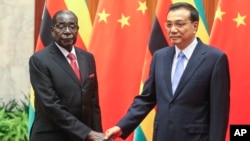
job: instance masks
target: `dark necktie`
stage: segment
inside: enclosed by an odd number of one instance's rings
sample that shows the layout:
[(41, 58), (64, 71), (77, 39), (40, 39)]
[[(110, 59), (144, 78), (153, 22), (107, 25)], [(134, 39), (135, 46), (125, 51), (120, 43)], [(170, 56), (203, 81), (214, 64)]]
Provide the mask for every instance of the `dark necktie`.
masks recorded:
[(178, 55), (178, 60), (176, 65), (176, 69), (175, 69), (173, 77), (172, 86), (173, 94), (174, 94), (177, 87), (179, 83), (181, 77), (184, 70), (184, 63), (185, 55), (182, 53), (184, 52), (180, 52)]
[(77, 66), (75, 55), (71, 53), (70, 52), (67, 56), (70, 60), (70, 64), (78, 79), (81, 81), (81, 77), (80, 72)]

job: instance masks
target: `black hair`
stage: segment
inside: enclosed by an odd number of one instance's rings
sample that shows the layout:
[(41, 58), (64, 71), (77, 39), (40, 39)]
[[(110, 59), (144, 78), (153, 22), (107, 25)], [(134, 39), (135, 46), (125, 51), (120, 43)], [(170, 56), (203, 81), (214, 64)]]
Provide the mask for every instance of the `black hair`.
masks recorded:
[(73, 15), (76, 19), (78, 22), (78, 19), (74, 12), (73, 12), (69, 10), (61, 10), (57, 11), (54, 15), (52, 19), (52, 25), (55, 25), (56, 24), (56, 20), (59, 15), (64, 14), (69, 14)]
[(188, 3), (184, 2), (177, 2), (179, 3), (174, 3), (170, 5), (168, 12), (172, 11), (173, 10), (179, 9), (180, 8), (184, 8), (190, 11), (190, 19), (192, 22), (197, 21), (199, 21), (199, 14), (195, 7)]

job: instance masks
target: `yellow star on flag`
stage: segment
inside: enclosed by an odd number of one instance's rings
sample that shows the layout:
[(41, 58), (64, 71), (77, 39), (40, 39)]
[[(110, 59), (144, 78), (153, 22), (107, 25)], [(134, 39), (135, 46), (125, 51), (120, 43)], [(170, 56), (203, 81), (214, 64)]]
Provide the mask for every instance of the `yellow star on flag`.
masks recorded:
[(124, 15), (123, 13), (121, 19), (120, 19), (117, 21), (121, 23), (121, 25), (122, 29), (125, 25), (129, 26), (130, 25), (128, 21), (130, 17), (131, 16), (126, 16), (128, 17), (124, 16)]
[(147, 9), (146, 1), (143, 2), (139, 1), (138, 4), (139, 2), (139, 7), (137, 9), (138, 11), (142, 11), (143, 14), (145, 14), (145, 12)]
[(213, 19), (220, 19), (218, 20), (222, 21), (222, 17), (226, 12), (221, 11), (221, 7), (218, 7), (217, 11), (216, 9), (215, 18)]
[(109, 14), (107, 14), (104, 8), (101, 13), (98, 13), (99, 19), (98, 23), (99, 22), (103, 21), (103, 22), (107, 23), (107, 17), (111, 15)]
[(246, 25), (245, 21), (244, 21), (246, 17), (247, 16), (241, 16), (239, 12), (236, 19), (235, 17), (233, 20), (237, 23), (237, 27), (239, 27), (242, 23), (242, 25)]

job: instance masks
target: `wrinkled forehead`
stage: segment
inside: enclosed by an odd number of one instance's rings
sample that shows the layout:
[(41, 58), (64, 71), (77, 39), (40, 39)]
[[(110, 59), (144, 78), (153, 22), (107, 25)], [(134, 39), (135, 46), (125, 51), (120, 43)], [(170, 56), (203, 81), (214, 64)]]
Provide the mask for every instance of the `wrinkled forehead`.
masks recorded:
[(56, 23), (73, 23), (77, 24), (77, 19), (73, 14), (67, 13), (63, 13), (59, 14), (56, 18)]

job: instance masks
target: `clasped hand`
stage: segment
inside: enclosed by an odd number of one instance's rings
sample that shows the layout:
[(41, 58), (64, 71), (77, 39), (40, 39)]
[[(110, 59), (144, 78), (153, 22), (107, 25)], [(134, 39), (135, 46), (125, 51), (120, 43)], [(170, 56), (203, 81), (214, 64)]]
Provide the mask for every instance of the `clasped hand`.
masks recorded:
[(88, 136), (87, 139), (87, 141), (115, 141), (113, 140), (121, 136), (122, 135), (122, 131), (120, 127), (116, 126), (115, 126), (110, 128), (106, 131), (106, 135), (103, 133), (98, 132), (94, 131), (91, 131)]
[(116, 126), (115, 126), (111, 128), (110, 128), (106, 131), (106, 135), (104, 139), (104, 141), (112, 141), (117, 138), (121, 136), (122, 135), (122, 131), (120, 127)]
[(94, 131), (90, 131), (90, 132), (87, 137), (87, 141), (115, 141), (112, 139), (105, 139), (105, 137), (106, 137), (104, 133)]

